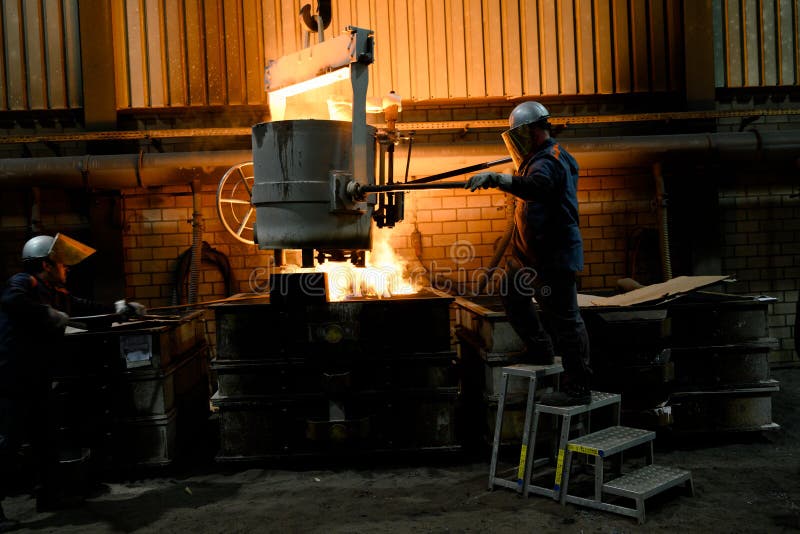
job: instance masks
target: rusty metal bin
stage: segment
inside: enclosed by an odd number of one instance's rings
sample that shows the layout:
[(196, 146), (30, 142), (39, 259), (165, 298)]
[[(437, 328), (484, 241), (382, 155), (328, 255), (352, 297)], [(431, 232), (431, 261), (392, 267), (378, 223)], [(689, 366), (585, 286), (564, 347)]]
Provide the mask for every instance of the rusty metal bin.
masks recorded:
[(122, 464), (163, 464), (172, 461), (179, 436), (194, 437), (198, 425), (207, 421), (209, 413), (208, 351), (200, 312), (193, 312), (179, 319), (162, 322), (144, 321), (117, 326), (105, 331), (73, 333), (65, 336), (65, 352), (54, 357), (54, 384), (58, 385), (51, 394), (50, 411), (58, 442), (56, 446), (87, 447), (92, 449), (91, 462), (96, 466), (111, 467)]
[(206, 344), (204, 325), (202, 318), (203, 312), (197, 311), (185, 315), (178, 319), (143, 321), (127, 323), (104, 330), (69, 333), (64, 337), (63, 352), (53, 359), (53, 375), (64, 375), (94, 373), (103, 368), (120, 371), (143, 368), (164, 369), (188, 356), (194, 348)]
[(113, 459), (119, 464), (149, 466), (167, 465), (173, 461), (176, 453), (177, 435), (177, 413), (174, 409), (165, 414), (141, 417), (121, 418), (115, 421), (113, 429)]
[(191, 409), (190, 403), (183, 397), (199, 387), (205, 388), (205, 401), (201, 404), (194, 401), (194, 409), (208, 405), (208, 376), (207, 347), (201, 347), (177, 363), (171, 365), (165, 369), (153, 370), (149, 368), (138, 370), (131, 370), (117, 374), (113, 383), (113, 412), (119, 416), (126, 417), (162, 415), (171, 411), (176, 406), (176, 399), (181, 398), (184, 408)]

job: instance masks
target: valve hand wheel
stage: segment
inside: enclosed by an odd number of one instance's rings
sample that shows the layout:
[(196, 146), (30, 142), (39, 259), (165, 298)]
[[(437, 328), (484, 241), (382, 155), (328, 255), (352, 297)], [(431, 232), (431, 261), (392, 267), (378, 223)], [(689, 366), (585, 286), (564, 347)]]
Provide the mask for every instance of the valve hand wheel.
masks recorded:
[(248, 244), (255, 244), (254, 238), (255, 208), (251, 203), (252, 189), (254, 179), (253, 174), (253, 162), (244, 162), (235, 165), (228, 170), (221, 179), (218, 187), (216, 199), (218, 216), (228, 232), (239, 241)]

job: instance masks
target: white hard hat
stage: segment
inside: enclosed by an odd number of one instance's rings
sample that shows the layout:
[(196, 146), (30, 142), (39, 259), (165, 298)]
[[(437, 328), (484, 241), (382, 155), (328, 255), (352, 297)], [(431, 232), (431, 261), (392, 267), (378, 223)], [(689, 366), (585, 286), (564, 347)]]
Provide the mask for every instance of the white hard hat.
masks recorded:
[(548, 119), (550, 115), (545, 106), (535, 101), (527, 101), (516, 106), (512, 111), (509, 117), (509, 129), (513, 129), (523, 125), (535, 123)]
[(39, 235), (28, 240), (23, 247), (22, 252), (22, 259), (23, 261), (35, 259), (45, 259), (49, 256), (54, 240), (53, 236), (43, 235)]
[(82, 243), (63, 234), (58, 233), (55, 237), (44, 235), (37, 236), (28, 240), (23, 247), (22, 254), (22, 260), (44, 259), (48, 258), (55, 262), (63, 263), (66, 265), (74, 265), (82, 261), (87, 257), (94, 253), (94, 249)]

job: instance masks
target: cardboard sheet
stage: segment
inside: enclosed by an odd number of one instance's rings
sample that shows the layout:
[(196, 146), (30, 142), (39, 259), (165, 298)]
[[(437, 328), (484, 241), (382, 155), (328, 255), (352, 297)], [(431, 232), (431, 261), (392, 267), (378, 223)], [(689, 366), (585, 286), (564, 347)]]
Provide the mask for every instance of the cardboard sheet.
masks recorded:
[(730, 278), (730, 276), (714, 275), (716, 276), (680, 276), (663, 283), (650, 285), (625, 293), (608, 297), (578, 294), (578, 302), (580, 307), (606, 306), (627, 306), (648, 303), (653, 303), (706, 287)]

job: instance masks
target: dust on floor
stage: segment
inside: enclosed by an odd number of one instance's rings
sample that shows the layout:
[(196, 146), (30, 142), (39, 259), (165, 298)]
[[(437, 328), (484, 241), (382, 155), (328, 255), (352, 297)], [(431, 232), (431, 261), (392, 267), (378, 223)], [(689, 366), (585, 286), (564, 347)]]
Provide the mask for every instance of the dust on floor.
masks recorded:
[(773, 395), (772, 417), (782, 428), (774, 432), (717, 437), (703, 440), (656, 440), (656, 463), (689, 469), (694, 477), (695, 497), (678, 488), (647, 501), (647, 522), (639, 527), (634, 519), (570, 505), (564, 507), (549, 499), (533, 496), (525, 499), (508, 490), (487, 491), (488, 457), (412, 458), (390, 466), (386, 461), (370, 465), (339, 465), (335, 467), (282, 465), (237, 470), (212, 463), (164, 476), (106, 483), (103, 492), (76, 508), (38, 514), (33, 498), (23, 495), (4, 500), (7, 515), (21, 521), (17, 532), (187, 532), (200, 533), (299, 532), (585, 532), (784, 532), (800, 530), (800, 369), (779, 369), (771, 373), (781, 384), (781, 391)]

